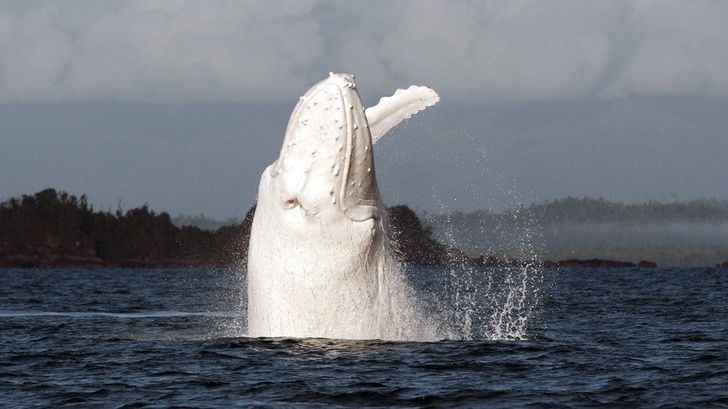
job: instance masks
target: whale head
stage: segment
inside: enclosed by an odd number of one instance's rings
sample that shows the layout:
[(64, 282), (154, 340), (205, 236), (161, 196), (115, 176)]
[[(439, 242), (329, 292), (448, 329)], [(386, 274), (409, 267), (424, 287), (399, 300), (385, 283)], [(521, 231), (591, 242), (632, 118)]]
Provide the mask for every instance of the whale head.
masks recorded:
[(411, 317), (410, 310), (388, 295), (401, 288), (393, 271), (375, 172), (372, 145), (390, 129), (415, 113), (438, 102), (439, 98), (429, 87), (413, 86), (382, 99), (376, 106), (364, 109), (352, 74), (331, 74), (301, 97), (291, 116), (279, 156), (263, 173), (260, 180), (257, 205), (251, 227), (247, 265), (248, 305), (248, 331), (251, 336), (289, 336), (304, 337), (367, 338), (397, 337), (395, 326), (389, 325), (393, 311), (400, 311), (403, 317)]
[(351, 222), (365, 222), (379, 217), (379, 194), (375, 174), (372, 146), (372, 137), (364, 108), (361, 102), (353, 75), (331, 73), (329, 77), (312, 87), (300, 100), (294, 109), (288, 125), (279, 158), (268, 168), (270, 203), (279, 212), (314, 222), (340, 220), (347, 220)]

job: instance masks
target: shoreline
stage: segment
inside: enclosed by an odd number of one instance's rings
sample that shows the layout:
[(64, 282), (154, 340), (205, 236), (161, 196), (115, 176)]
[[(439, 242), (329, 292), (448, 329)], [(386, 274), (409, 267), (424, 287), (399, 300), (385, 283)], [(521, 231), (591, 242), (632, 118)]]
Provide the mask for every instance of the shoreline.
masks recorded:
[[(100, 267), (223, 267), (238, 266), (246, 259), (255, 204), (238, 224), (221, 227), (214, 231), (208, 231), (192, 226), (176, 226), (167, 212), (157, 213), (145, 206), (115, 213), (94, 210), (85, 196), (78, 197), (53, 189), (46, 189), (31, 196), (27, 195), (0, 203), (0, 267), (29, 268)], [(565, 247), (538, 254), (517, 254), (498, 253), (500, 257), (494, 257), (495, 248), (467, 249), (437, 240), (430, 225), (424, 224), (415, 212), (406, 205), (386, 206), (387, 235), (396, 258), (405, 266), (448, 267), (452, 266), (475, 267), (616, 268), (641, 268), (695, 266), (728, 268), (728, 249), (682, 248), (619, 248), (605, 249)], [(591, 208), (593, 201), (583, 201), (582, 205)]]
[[(232, 268), (241, 265), (245, 261), (232, 262), (192, 259), (134, 259), (108, 261), (95, 257), (29, 256), (18, 255), (0, 257), (0, 269), (7, 268), (48, 269), (71, 268), (127, 268), (131, 269), (142, 268)], [(451, 263), (419, 263), (408, 261), (403, 264), (414, 267), (445, 267), (454, 265), (464, 267), (516, 267), (553, 268), (582, 268), (595, 269), (632, 268), (641, 270), (659, 268), (670, 268), (676, 266), (659, 266), (654, 262), (643, 260), (636, 263), (627, 261), (594, 258), (588, 259), (573, 258), (560, 260), (526, 261), (511, 259), (501, 259), (490, 256), (480, 256), (480, 257), (457, 260), (453, 259)], [(692, 268), (719, 268), (728, 269), (728, 261), (716, 265), (695, 266)]]

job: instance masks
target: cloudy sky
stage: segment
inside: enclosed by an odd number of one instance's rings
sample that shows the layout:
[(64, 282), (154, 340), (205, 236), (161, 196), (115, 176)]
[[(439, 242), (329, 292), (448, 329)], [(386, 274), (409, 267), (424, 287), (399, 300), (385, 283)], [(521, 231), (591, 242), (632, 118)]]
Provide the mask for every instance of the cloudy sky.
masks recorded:
[(390, 134), (376, 149), (379, 181), (387, 203), (406, 203), (426, 211), (498, 208), (518, 202), (587, 195), (627, 201), (689, 199), (708, 196), (728, 199), (728, 22), (728, 1), (464, 1), (358, 2), (308, 1), (4, 1), (0, 2), (0, 199), (53, 187), (88, 196), (98, 207), (116, 207), (120, 198), (127, 208), (143, 203), (174, 214), (202, 212), (217, 219), (241, 215), (254, 200), (260, 171), (276, 157), (290, 111), (299, 96), (330, 71), (354, 72), (366, 105), (412, 83), (430, 85), (441, 93), (443, 103)]

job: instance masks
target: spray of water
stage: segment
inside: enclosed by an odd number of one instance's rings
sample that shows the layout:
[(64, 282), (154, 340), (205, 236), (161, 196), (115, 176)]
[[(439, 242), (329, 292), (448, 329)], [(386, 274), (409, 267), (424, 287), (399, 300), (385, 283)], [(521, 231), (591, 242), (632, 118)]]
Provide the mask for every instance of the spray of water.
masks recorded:
[[(521, 340), (529, 338), (529, 325), (539, 303), (542, 274), (537, 264), (533, 262), (495, 267), (474, 266), (466, 261), (456, 261), (446, 268), (443, 290), (428, 296), (436, 298), (442, 321), (447, 323), (444, 332), (447, 338), (462, 339)], [(537, 255), (534, 248), (531, 244), (530, 233), (522, 232), (512, 232), (517, 248), (523, 256), (520, 260), (535, 260)], [(454, 238), (451, 224), (446, 222), (441, 237), (446, 237), (445, 241), (452, 249), (458, 244)], [(498, 254), (502, 260), (513, 255), (512, 248), (509, 254)], [(463, 260), (453, 253), (449, 259), (456, 260)]]
[[(519, 262), (496, 267), (475, 267), (457, 254), (451, 254), (449, 258), (455, 261), (447, 267), (444, 286), (441, 291), (429, 295), (430, 298), (436, 298), (441, 322), (447, 322), (444, 331), (447, 338), (465, 339), (520, 340), (529, 338), (529, 327), (539, 304), (543, 282), (542, 272), (537, 263), (541, 250), (536, 243), (540, 232), (539, 226), (524, 209), (525, 198), (515, 190), (516, 181), (507, 179), (491, 169), (486, 151), (483, 147), (480, 163), (466, 163), (470, 170), (475, 169), (473, 180), (477, 180), (478, 170), (489, 173), (491, 180), (496, 180), (496, 191), (489, 191), (490, 198), (482, 198), (486, 190), (475, 182), (470, 184), (470, 194), (482, 203), (486, 203), (496, 194), (504, 195), (508, 202), (515, 203), (511, 221), (505, 226), (494, 226), (510, 245), (482, 249), (485, 256), (493, 256), (501, 260), (519, 260)], [(450, 210), (434, 191), (433, 198), (444, 218), (444, 223), (439, 223), (438, 238), (451, 249), (462, 247), (464, 243), (457, 241)]]

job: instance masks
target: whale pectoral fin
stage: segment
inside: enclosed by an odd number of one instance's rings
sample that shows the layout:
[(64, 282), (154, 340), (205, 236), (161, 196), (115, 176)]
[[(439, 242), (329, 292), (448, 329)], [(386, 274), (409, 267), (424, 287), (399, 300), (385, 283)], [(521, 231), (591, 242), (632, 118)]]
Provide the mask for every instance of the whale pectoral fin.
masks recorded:
[(438, 94), (429, 87), (413, 85), (404, 90), (400, 89), (396, 90), (392, 96), (381, 98), (379, 103), (375, 106), (367, 108), (365, 111), (369, 125), (373, 144), (375, 143), (392, 128), (404, 120), (409, 118), (414, 114), (437, 103), (440, 99)]

